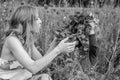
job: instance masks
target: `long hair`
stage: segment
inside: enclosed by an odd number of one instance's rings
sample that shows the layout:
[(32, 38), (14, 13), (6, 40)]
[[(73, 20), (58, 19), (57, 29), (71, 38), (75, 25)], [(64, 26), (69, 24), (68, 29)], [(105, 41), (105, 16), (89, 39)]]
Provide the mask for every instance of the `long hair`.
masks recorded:
[(36, 18), (37, 8), (29, 5), (23, 5), (18, 7), (17, 7), (13, 14), (12, 15), (10, 19), (9, 25), (9, 27), (10, 25), (9, 30), (14, 30), (21, 26), (22, 28), (22, 32), (20, 33), (22, 36), (24, 40), (24, 45), (28, 52), (31, 57), (32, 49), (32, 45), (34, 42), (33, 37), (33, 33), (35, 29), (32, 29), (36, 27), (34, 26), (33, 25)]

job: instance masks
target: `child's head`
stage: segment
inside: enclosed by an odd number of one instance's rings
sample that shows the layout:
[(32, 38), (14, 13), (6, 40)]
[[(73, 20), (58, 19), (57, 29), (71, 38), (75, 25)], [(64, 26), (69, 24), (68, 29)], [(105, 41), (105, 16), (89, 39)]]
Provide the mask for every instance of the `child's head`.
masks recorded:
[(28, 33), (29, 34), (31, 32), (38, 32), (38, 31), (41, 26), (41, 21), (39, 17), (37, 8), (32, 6), (26, 5), (22, 6), (19, 6), (12, 15), (10, 21), (10, 29), (16, 29), (20, 28), (22, 35), (26, 35), (27, 36), (26, 34)]

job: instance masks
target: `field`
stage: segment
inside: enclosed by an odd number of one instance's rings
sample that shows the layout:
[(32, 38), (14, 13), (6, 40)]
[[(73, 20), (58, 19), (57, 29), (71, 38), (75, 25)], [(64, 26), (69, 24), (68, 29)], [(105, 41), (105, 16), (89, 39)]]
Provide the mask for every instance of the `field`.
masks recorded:
[[(100, 30), (98, 32), (96, 35), (97, 37), (97, 43), (99, 47), (98, 56), (97, 62), (95, 66), (91, 66), (91, 64), (89, 63), (88, 54), (87, 56), (81, 56), (86, 58), (81, 58), (80, 61), (73, 63), (66, 65), (67, 66), (66, 70), (71, 73), (69, 73), (63, 78), (61, 77), (64, 77), (60, 75), (65, 75), (65, 73), (67, 73), (64, 69), (64, 67), (63, 66), (63, 71), (59, 71), (55, 69), (56, 71), (52, 73), (53, 72), (47, 71), (50, 73), (58, 75), (54, 77), (53, 76), (54, 80), (60, 80), (56, 77), (58, 77), (59, 75), (60, 79), (61, 80), (64, 80), (67, 75), (71, 76), (73, 76), (66, 79), (68, 80), (114, 80), (112, 79), (118, 80), (120, 79), (119, 76), (119, 55), (119, 28), (120, 30), (119, 24), (120, 26), (119, 17), (119, 9), (112, 9), (108, 8), (98, 9), (90, 9), (72, 8), (48, 8), (41, 12), (45, 12), (44, 13), (43, 28), (42, 32), (43, 31), (41, 36), (44, 37), (44, 42), (40, 41), (42, 42), (44, 46), (43, 50), (45, 51), (47, 50), (49, 45), (52, 40), (53, 37), (52, 32), (53, 31), (58, 28), (61, 27), (62, 27), (62, 22), (64, 19), (66, 17), (70, 15), (75, 13), (76, 12), (80, 12), (84, 11), (91, 12), (95, 13), (95, 16), (100, 20), (99, 25)], [(51, 63), (55, 65), (49, 66), (53, 68), (58, 67), (56, 62), (52, 61), (55, 63)], [(61, 59), (61, 62), (63, 59), (63, 63), (65, 63), (64, 59), (59, 58)], [(116, 65), (117, 65), (117, 67), (113, 67)], [(77, 66), (72, 66), (75, 65)], [(43, 13), (39, 13), (41, 14)], [(117, 59), (116, 57), (117, 55)], [(60, 62), (59, 60), (58, 62)], [(70, 67), (71, 69), (69, 69)], [(72, 71), (70, 70), (72, 69)], [(44, 35), (46, 36), (43, 36)], [(79, 68), (76, 68), (77, 67)], [(80, 71), (82, 72), (79, 72)]]
[[(58, 56), (57, 58), (40, 72), (38, 73), (40, 73), (44, 72), (49, 74), (53, 79), (54, 80), (120, 80), (120, 69), (119, 65), (120, 55), (120, 17), (120, 10), (119, 8), (113, 9), (107, 7), (101, 8), (58, 8), (38, 7), (39, 11), (40, 18), (42, 19), (42, 29), (40, 33), (39, 38), (36, 44), (36, 45), (43, 55), (44, 55), (48, 48), (50, 44), (53, 39), (53, 31), (63, 26), (64, 26), (63, 22), (68, 16), (73, 14), (76, 12), (91, 12), (95, 14), (95, 17), (99, 19), (100, 20), (99, 25), (98, 25), (100, 29), (96, 35), (97, 37), (97, 44), (99, 48), (97, 62), (95, 65), (96, 66), (92, 66), (89, 61), (88, 54), (85, 55), (75, 56), (74, 55), (69, 57), (69, 60), (64, 61), (63, 55)], [(5, 6), (1, 5), (0, 12), (0, 46), (2, 49), (3, 38), (4, 40), (4, 35), (5, 31), (8, 26), (7, 22), (8, 22), (10, 16), (12, 11), (16, 5), (13, 6), (12, 7), (10, 3), (5, 5), (9, 6), (9, 8)], [(79, 59), (77, 58), (75, 57), (79, 57)]]

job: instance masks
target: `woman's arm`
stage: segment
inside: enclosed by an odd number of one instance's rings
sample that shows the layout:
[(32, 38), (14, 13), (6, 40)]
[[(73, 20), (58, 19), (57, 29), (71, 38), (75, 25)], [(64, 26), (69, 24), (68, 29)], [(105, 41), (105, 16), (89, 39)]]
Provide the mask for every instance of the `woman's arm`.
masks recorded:
[(51, 43), (50, 46), (47, 51), (45, 55), (52, 51), (57, 45), (57, 38), (55, 37)]
[(35, 61), (30, 58), (28, 54), (24, 49), (22, 45), (18, 39), (14, 37), (13, 38), (12, 36), (8, 38), (6, 43), (7, 43), (8, 48), (13, 54), (16, 59), (27, 69), (34, 74), (38, 72), (50, 63), (56, 56), (62, 52), (65, 52), (63, 51), (69, 52), (73, 51), (75, 46), (76, 42), (72, 43), (64, 43), (65, 40), (60, 42), (58, 46), (48, 54), (41, 58)]
[(37, 60), (43, 57), (42, 55), (38, 50), (34, 44), (33, 47), (33, 51), (32, 58), (35, 60)]

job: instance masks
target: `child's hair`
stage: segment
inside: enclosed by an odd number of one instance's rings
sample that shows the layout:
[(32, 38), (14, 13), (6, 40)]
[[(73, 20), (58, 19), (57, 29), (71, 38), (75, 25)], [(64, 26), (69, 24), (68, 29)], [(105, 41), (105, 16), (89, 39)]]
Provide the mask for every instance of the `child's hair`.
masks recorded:
[(25, 43), (24, 41), (25, 48), (26, 46), (28, 48), (28, 52), (32, 53), (31, 52), (31, 48), (29, 47), (33, 47), (31, 45), (33, 41), (32, 38), (33, 40), (33, 34), (31, 34), (35, 31), (32, 31), (36, 29), (32, 29), (36, 27), (34, 26), (33, 25), (33, 24), (36, 18), (37, 8), (29, 5), (23, 5), (18, 7), (17, 7), (13, 14), (12, 15), (10, 19), (9, 25), (9, 29), (10, 31), (14, 31), (16, 29), (21, 26), (22, 28), (22, 32), (20, 33), (24, 39)]

